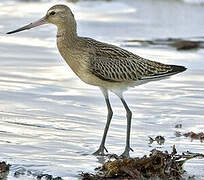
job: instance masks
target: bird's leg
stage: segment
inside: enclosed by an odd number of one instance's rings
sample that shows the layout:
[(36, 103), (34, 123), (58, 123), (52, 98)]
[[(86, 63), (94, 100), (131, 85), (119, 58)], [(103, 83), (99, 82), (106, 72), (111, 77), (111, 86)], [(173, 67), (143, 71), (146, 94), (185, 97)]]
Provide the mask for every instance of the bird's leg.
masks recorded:
[(124, 151), (121, 156), (122, 157), (130, 158), (129, 157), (129, 152), (130, 150), (133, 151), (130, 147), (130, 137), (131, 123), (132, 113), (129, 108), (127, 104), (123, 98), (120, 98), (126, 110), (127, 123), (127, 127), (126, 142), (126, 146)]
[(109, 99), (107, 90), (102, 89), (103, 95), (104, 93), (105, 101), (107, 106), (108, 112), (106, 125), (104, 131), (104, 132), (101, 143), (98, 150), (97, 151), (92, 154), (94, 155), (105, 155), (104, 150), (107, 152), (108, 152), (106, 148), (105, 147), (105, 142), (107, 134), (109, 127), (113, 114), (113, 113)]

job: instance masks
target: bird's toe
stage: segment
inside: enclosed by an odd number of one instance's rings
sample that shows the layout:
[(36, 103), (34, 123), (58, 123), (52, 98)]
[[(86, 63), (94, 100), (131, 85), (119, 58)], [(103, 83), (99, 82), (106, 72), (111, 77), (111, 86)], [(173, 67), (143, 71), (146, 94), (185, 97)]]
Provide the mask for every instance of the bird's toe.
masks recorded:
[(130, 158), (129, 151), (127, 152), (128, 151), (124, 151), (120, 156), (120, 158), (123, 158), (121, 159), (126, 158)]
[(129, 152), (132, 151), (133, 151), (133, 149), (129, 147), (127, 147), (124, 152), (119, 156), (122, 158), (130, 158), (130, 156)]
[(104, 147), (99, 147), (99, 148), (95, 153), (94, 151), (93, 155), (100, 156), (105, 156), (104, 149), (107, 153), (108, 152), (106, 148)]

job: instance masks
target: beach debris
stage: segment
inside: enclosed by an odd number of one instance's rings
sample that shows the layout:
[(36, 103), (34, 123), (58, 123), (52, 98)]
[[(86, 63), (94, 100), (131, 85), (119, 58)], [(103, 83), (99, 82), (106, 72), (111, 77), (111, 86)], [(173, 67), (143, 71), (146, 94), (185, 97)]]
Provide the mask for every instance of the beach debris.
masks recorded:
[(178, 131), (176, 131), (175, 134), (176, 137), (181, 137), (182, 135), (182, 133)]
[(57, 177), (53, 178), (53, 176), (48, 174), (41, 174), (43, 175), (38, 175), (37, 178), (37, 180), (63, 180), (61, 177)]
[(157, 136), (154, 138), (153, 138), (149, 136), (149, 144), (152, 144), (155, 140), (159, 145), (163, 145), (165, 141), (165, 138), (162, 136)]
[(9, 171), (10, 165), (8, 163), (7, 165), (5, 161), (1, 161), (3, 162), (0, 162), (0, 173), (4, 172)]
[(184, 40), (178, 40), (174, 42), (170, 44), (170, 45), (174, 47), (178, 50), (187, 50), (200, 48), (200, 46), (201, 42), (199, 41)]
[(26, 169), (22, 167), (15, 171), (14, 176), (15, 177), (20, 179), (23, 175), (23, 177), (30, 176), (34, 177), (36, 180), (64, 180), (60, 177), (53, 177), (52, 175), (48, 174), (40, 174), (35, 172), (29, 171), (31, 170), (26, 170)]
[(177, 124), (176, 123), (175, 128), (182, 128), (182, 124)]
[(2, 180), (6, 179), (7, 176), (9, 172), (10, 165), (3, 161), (1, 162), (0, 163), (0, 179)]
[(197, 133), (195, 133), (191, 131), (192, 132), (184, 133), (183, 136), (188, 137), (192, 138), (191, 139), (191, 140), (196, 139), (200, 140), (202, 143), (204, 139), (204, 133), (203, 132)]
[(177, 154), (177, 151), (174, 145), (172, 148), (172, 152), (168, 154), (168, 150), (163, 152), (155, 149), (152, 150), (149, 156), (144, 155), (143, 157), (139, 158), (140, 157), (132, 158), (120, 158), (113, 160), (109, 160), (100, 167), (96, 169), (96, 174), (90, 173), (81, 173), (82, 179), (85, 180), (94, 180), (115, 179), (113, 178), (122, 179), (133, 179), (135, 180), (160, 178), (166, 180), (170, 179), (174, 179), (181, 180), (184, 172), (183, 165), (186, 161), (193, 158), (198, 157), (204, 158), (203, 154), (187, 152), (181, 154), (181, 155)]
[(195, 178), (197, 177), (194, 175), (193, 176), (189, 176), (187, 180), (197, 180)]
[(19, 168), (19, 169), (15, 171), (14, 176), (14, 177), (19, 178), (21, 176), (26, 174), (27, 170), (24, 168)]
[(158, 47), (165, 46), (170, 46), (176, 48), (178, 50), (189, 50), (201, 48), (204, 48), (204, 41), (196, 40), (192, 40), (176, 38), (165, 38), (163, 39), (144, 40), (126, 40), (122, 42), (126, 43), (122, 45), (128, 47), (145, 46), (160, 46)]

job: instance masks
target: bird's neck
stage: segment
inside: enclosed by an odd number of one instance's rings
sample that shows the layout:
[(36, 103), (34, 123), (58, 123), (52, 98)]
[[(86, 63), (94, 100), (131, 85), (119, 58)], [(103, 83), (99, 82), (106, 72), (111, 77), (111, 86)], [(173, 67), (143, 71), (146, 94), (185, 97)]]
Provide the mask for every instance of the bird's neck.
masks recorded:
[(62, 41), (64, 42), (62, 43), (68, 43), (69, 45), (73, 45), (74, 42), (77, 41), (78, 37), (77, 34), (76, 27), (74, 24), (73, 26), (63, 25), (64, 26), (60, 26), (58, 27), (57, 36), (57, 40)]
[(77, 46), (78, 40), (79, 39), (77, 35), (76, 28), (73, 26), (58, 26), (57, 37), (57, 46), (60, 53), (65, 60), (68, 61), (72, 55), (72, 53), (73, 55)]
[(66, 62), (74, 72), (77, 76), (81, 76), (79, 75), (80, 73), (82, 64), (80, 64), (78, 56), (79, 56), (79, 52), (78, 54), (79, 49), (79, 45), (80, 37), (78, 37), (76, 31), (75, 31), (68, 29), (62, 29), (58, 28), (57, 37), (57, 46), (59, 51), (61, 55), (64, 59)]

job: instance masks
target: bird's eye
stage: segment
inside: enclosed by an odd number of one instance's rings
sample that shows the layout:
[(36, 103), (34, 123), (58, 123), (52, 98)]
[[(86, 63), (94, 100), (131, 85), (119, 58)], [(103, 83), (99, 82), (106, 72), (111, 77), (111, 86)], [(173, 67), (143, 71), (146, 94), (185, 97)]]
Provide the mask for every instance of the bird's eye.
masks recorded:
[(55, 15), (57, 13), (55, 11), (51, 11), (50, 14), (51, 15)]

